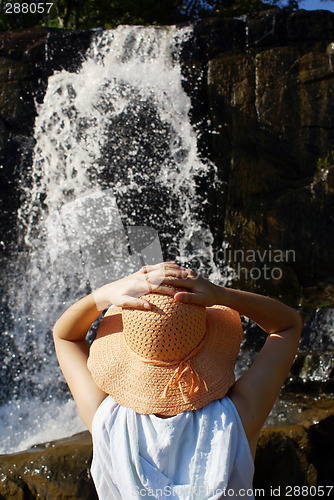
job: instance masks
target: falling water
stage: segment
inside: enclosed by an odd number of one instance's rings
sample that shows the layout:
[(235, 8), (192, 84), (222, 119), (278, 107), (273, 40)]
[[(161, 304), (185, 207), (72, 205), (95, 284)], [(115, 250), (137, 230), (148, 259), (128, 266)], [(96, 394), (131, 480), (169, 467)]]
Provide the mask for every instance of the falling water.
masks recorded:
[(196, 135), (189, 119), (190, 99), (183, 90), (179, 58), (180, 46), (191, 34), (191, 29), (120, 27), (116, 30), (97, 33), (79, 72), (60, 71), (51, 76), (43, 103), (37, 106), (35, 129), (36, 142), (33, 165), (21, 182), (24, 198), (18, 217), (22, 236), (16, 261), (9, 283), (9, 325), (2, 338), (6, 342), (5, 357), (2, 368), (9, 373), (0, 413), (3, 424), (0, 431), (1, 454), (23, 449), (35, 443), (61, 437), (80, 431), (83, 427), (58, 367), (54, 352), (51, 331), (56, 320), (70, 303), (91, 290), (137, 269), (143, 263), (179, 257), (216, 282), (223, 280), (213, 258), (213, 238), (206, 221), (207, 199), (205, 189), (199, 190), (209, 175), (215, 179), (215, 168), (207, 161), (203, 161), (198, 154)]

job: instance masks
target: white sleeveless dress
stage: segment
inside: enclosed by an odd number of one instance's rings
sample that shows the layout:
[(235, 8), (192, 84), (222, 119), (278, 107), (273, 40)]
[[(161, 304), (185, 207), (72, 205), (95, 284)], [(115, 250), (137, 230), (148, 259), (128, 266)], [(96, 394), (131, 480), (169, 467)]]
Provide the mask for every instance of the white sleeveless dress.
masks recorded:
[(183, 500), (213, 500), (228, 497), (235, 499), (254, 499), (252, 488), (254, 466), (247, 439), (238, 413), (232, 401), (226, 396), (220, 400), (214, 401), (200, 410), (183, 412), (175, 416), (164, 419), (151, 415), (136, 414), (132, 409), (118, 405), (109, 395), (100, 405), (94, 417), (92, 430), (93, 442), (93, 457), (91, 472), (100, 500), (129, 500), (147, 497), (159, 499), (171, 498)]

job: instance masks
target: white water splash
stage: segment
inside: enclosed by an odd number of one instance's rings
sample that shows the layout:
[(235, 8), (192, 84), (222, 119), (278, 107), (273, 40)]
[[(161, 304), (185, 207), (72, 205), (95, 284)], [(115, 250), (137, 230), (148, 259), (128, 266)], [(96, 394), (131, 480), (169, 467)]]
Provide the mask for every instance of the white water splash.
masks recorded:
[(7, 432), (5, 435), (1, 435), (1, 453), (19, 452), (28, 449), (34, 445), (69, 436), (76, 432), (87, 430), (79, 416), (73, 399), (69, 399), (60, 403), (59, 401), (53, 401), (43, 402), (42, 409), (40, 400), (37, 398), (6, 404), (0, 408), (0, 418), (3, 426)]
[[(67, 305), (86, 293), (88, 285), (92, 288), (102, 285), (107, 275), (110, 282), (136, 269), (141, 263), (135, 253), (129, 254), (128, 246), (134, 231), (126, 233), (126, 227), (140, 224), (156, 226), (163, 222), (162, 236), (180, 257), (182, 262), (197, 259), (199, 272), (205, 270), (208, 277), (218, 282), (223, 279), (213, 259), (213, 237), (209, 228), (199, 215), (204, 201), (198, 198), (196, 177), (206, 175), (213, 166), (199, 158), (196, 135), (189, 120), (190, 99), (183, 90), (178, 54), (179, 45), (191, 35), (191, 29), (120, 27), (116, 30), (98, 33), (79, 72), (60, 71), (50, 77), (43, 104), (37, 105), (34, 161), (25, 190), (25, 200), (19, 212), (19, 219), (24, 237), (24, 250), (11, 296), (13, 328), (10, 338), (14, 343), (8, 352), (9, 363), (19, 359), (13, 379), (15, 383), (12, 399), (0, 409), (4, 421), (0, 433), (0, 453), (14, 452), (37, 442), (66, 436), (82, 430), (82, 425), (64, 390), (64, 384), (54, 353), (50, 332), (56, 320)], [(145, 255), (152, 257), (160, 254), (156, 238)], [(103, 180), (106, 171), (113, 176), (113, 182)], [(153, 192), (153, 206), (147, 204)], [(116, 237), (117, 248), (112, 249)], [(143, 211), (143, 223), (139, 219)]]

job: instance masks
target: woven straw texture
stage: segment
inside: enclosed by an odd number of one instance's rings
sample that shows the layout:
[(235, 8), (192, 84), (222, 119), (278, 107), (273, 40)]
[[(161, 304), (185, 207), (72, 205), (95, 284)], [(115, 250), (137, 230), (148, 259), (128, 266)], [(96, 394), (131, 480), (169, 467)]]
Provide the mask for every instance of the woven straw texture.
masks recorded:
[(131, 309), (124, 310), (122, 315), (125, 341), (130, 348), (137, 354), (148, 359), (169, 362), (175, 362), (183, 360), (190, 352), (198, 346), (204, 337), (206, 332), (206, 311), (204, 307), (181, 303), (170, 299), (168, 295), (154, 294), (148, 294), (145, 298), (151, 303), (151, 310), (147, 311), (143, 311)]
[(234, 382), (234, 367), (242, 336), (242, 329), (239, 313), (224, 306), (215, 306), (210, 308), (177, 302), (170, 296), (151, 293), (144, 297), (153, 305), (150, 311), (122, 310), (113, 306), (108, 310), (98, 330), (97, 336), (90, 349), (88, 367), (96, 384), (119, 404), (131, 408), (138, 413), (171, 416), (186, 410), (197, 410), (212, 401), (223, 397)]

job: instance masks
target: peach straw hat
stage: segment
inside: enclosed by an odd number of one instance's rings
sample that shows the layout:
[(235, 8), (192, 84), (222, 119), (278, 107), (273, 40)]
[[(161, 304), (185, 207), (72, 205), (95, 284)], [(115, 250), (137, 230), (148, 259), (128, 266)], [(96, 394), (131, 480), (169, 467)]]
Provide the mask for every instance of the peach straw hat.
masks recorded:
[(144, 298), (152, 305), (150, 310), (121, 309), (113, 306), (108, 309), (99, 327), (96, 338), (90, 348), (88, 367), (97, 386), (110, 395), (120, 405), (129, 407), (139, 414), (158, 414), (164, 416), (172, 416), (184, 411), (200, 409), (212, 401), (223, 397), (234, 382), (234, 370), (235, 360), (239, 350), (243, 332), (238, 312), (223, 306), (215, 306), (208, 308), (193, 304), (187, 304), (176, 301), (173, 297), (156, 293), (148, 293)]

